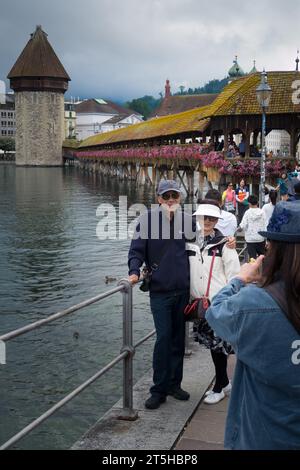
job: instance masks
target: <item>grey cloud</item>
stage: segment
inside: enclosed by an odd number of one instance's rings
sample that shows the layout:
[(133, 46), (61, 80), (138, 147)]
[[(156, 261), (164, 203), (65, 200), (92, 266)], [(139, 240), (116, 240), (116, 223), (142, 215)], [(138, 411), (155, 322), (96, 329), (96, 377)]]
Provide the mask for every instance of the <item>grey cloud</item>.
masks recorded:
[(146, 94), (158, 95), (159, 91), (163, 91), (165, 79), (169, 77), (174, 88), (182, 83), (192, 87), (201, 85), (212, 78), (223, 78), (231, 65), (234, 55), (238, 53), (240, 66), (247, 72), (252, 66), (252, 60), (256, 59), (259, 68), (274, 69), (292, 69), (297, 48), (300, 44), (298, 33), (300, 6), (298, 0), (260, 0), (249, 2), (237, 0), (215, 0), (211, 2), (200, 0), (81, 0), (25, 0), (0, 1), (0, 79), (5, 77), (35, 28), (36, 24), (41, 24), (49, 36), (50, 41), (72, 79), (68, 95), (95, 96), (126, 100)]

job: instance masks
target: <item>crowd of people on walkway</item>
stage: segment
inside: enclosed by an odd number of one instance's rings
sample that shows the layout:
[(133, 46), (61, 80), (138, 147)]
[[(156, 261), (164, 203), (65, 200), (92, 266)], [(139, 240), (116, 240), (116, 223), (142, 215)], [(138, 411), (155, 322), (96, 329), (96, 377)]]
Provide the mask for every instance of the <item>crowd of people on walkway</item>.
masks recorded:
[[(182, 389), (185, 342), (185, 312), (187, 307), (195, 307), (198, 316), (194, 323), (197, 340), (209, 350), (215, 370), (215, 381), (212, 389), (205, 392), (204, 403), (214, 405), (231, 394), (225, 434), (225, 447), (231, 449), (300, 449), (300, 209), (300, 180), (296, 173), (291, 176), (283, 174), (276, 188), (266, 192), (266, 204), (259, 209), (257, 196), (250, 193), (244, 179), (234, 188), (230, 182), (223, 194), (214, 189), (208, 191), (192, 217), (181, 210), (181, 192), (176, 180), (161, 180), (157, 190), (158, 207), (149, 211), (141, 216), (130, 247), (128, 259), (129, 279), (132, 284), (139, 282), (141, 267), (146, 264), (146, 290), (149, 290), (150, 304), (156, 331), (156, 339), (153, 355), (153, 384), (145, 404), (146, 409), (155, 410), (164, 403), (169, 395), (178, 400), (190, 400), (189, 392)], [(234, 236), (237, 230), (244, 231), (250, 262), (240, 265)], [(229, 381), (227, 373), (227, 359), (230, 354), (236, 354), (236, 365), (233, 383)], [(288, 185), (288, 198), (283, 198), (282, 189)]]
[[(230, 159), (233, 158), (244, 158), (246, 155), (246, 143), (245, 138), (243, 135), (238, 145), (233, 138), (228, 143), (228, 150), (224, 151), (224, 139), (222, 138), (220, 142), (218, 138), (212, 145), (215, 151), (223, 151), (225, 156)], [(271, 149), (266, 149), (266, 159), (270, 161), (274, 158), (286, 158), (289, 154), (289, 150), (277, 149), (276, 151)], [(261, 158), (262, 154), (260, 146), (252, 144), (250, 144), (248, 152), (251, 158)]]

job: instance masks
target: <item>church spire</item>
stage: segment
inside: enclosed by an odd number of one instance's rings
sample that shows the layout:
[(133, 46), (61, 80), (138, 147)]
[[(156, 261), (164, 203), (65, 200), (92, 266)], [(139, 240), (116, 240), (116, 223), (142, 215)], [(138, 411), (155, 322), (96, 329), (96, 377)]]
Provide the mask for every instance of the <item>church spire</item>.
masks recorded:
[(243, 70), (242, 69), (239, 65), (237, 60), (238, 58), (236, 54), (234, 61), (233, 60), (233, 65), (230, 69), (228, 73), (230, 79), (233, 79), (241, 77), (245, 75)]
[(253, 63), (253, 67), (249, 73), (250, 74), (257, 73), (256, 64), (256, 60), (254, 60)]
[(296, 71), (299, 71), (299, 48), (297, 51), (297, 57), (295, 61), (296, 63)]
[(165, 86), (165, 98), (169, 98), (167, 97), (171, 96), (171, 89), (170, 82), (167, 78)]

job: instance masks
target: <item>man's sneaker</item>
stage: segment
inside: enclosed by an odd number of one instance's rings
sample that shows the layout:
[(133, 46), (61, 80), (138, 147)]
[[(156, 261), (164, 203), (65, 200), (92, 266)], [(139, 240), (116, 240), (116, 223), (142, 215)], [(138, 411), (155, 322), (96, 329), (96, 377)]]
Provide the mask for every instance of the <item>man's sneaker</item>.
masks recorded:
[(169, 395), (173, 397), (178, 400), (185, 401), (189, 400), (190, 396), (190, 394), (179, 387), (177, 388), (172, 389), (168, 392), (168, 396)]
[(205, 400), (204, 398), (204, 403), (209, 404), (215, 404), (219, 402), (223, 399), (225, 398), (225, 394), (222, 389), (221, 393), (213, 392), (206, 396)]
[[(231, 382), (229, 381), (228, 385), (221, 390), (225, 393), (226, 396), (229, 396), (231, 392), (232, 386)], [(206, 391), (204, 395), (205, 397), (213, 393), (214, 393), (212, 389), (211, 389), (207, 391)]]
[(146, 400), (145, 405), (146, 408), (151, 410), (159, 408), (161, 404), (165, 402), (167, 397), (159, 395), (154, 394), (156, 395), (152, 395)]

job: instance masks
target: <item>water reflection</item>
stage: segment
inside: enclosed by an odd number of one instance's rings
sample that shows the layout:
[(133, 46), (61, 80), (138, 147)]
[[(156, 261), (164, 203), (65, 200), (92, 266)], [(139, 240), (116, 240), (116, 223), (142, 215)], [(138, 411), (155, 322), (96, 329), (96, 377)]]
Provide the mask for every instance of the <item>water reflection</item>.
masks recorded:
[[(97, 220), (96, 211), (100, 203), (108, 202), (117, 207), (119, 195), (127, 194), (129, 204), (143, 202), (148, 206), (153, 200), (155, 191), (144, 188), (137, 189), (128, 182), (120, 183), (115, 179), (82, 173), (73, 168), (17, 168), (5, 165), (0, 168), (0, 275), (1, 321), (0, 332), (3, 333), (55, 312), (106, 290), (105, 276), (119, 278), (127, 274), (127, 253), (129, 241), (98, 240), (96, 233)], [(5, 440), (93, 374), (120, 352), (122, 331), (121, 314), (122, 297), (118, 294), (113, 297), (40, 330), (20, 338), (8, 344), (8, 365), (0, 367), (0, 443)], [(29, 437), (20, 442), (19, 448), (67, 448), (107, 409), (121, 396), (122, 388), (121, 370), (119, 366), (55, 416)], [(147, 296), (136, 290), (134, 294), (136, 300), (134, 328), (135, 341), (153, 327)], [(150, 343), (136, 354), (135, 373), (137, 377), (151, 364), (151, 352), (154, 345)]]

